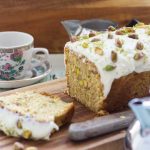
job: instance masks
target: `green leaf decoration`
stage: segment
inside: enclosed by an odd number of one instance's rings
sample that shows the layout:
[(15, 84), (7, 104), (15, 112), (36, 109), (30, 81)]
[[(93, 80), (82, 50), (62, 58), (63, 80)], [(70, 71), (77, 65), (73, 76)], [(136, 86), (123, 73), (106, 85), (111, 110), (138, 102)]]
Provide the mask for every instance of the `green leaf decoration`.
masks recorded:
[(106, 71), (112, 71), (117, 68), (115, 67), (117, 66), (107, 65), (106, 65), (103, 69)]

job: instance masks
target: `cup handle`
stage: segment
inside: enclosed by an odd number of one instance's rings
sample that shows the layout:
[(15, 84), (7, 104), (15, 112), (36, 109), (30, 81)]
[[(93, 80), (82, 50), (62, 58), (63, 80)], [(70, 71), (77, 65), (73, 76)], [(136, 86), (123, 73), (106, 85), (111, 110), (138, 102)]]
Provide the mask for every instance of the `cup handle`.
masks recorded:
[[(35, 66), (32, 66), (32, 68), (37, 66), (37, 65), (42, 64), (45, 62), (49, 63), (49, 54), (48, 49), (44, 48), (33, 48), (32, 51), (32, 60), (34, 58), (38, 60), (40, 62)], [(40, 52), (44, 54), (44, 57), (42, 57), (39, 55), (37, 55), (37, 53), (41, 53)]]

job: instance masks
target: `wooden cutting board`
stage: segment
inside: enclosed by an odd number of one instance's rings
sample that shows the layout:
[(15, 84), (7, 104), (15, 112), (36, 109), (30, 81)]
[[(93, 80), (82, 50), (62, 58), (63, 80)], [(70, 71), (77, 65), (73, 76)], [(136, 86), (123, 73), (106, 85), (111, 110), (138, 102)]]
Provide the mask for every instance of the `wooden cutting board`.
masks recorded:
[[(36, 141), (26, 140), (5, 136), (1, 131), (0, 134), (0, 150), (12, 150), (14, 142), (18, 141), (24, 144), (26, 147), (31, 146), (35, 146), (39, 148), (39, 150), (55, 150), (53, 149), (60, 150), (83, 150), (88, 149), (109, 150), (122, 150), (123, 148), (123, 139), (125, 135), (125, 131), (120, 131), (116, 132), (103, 136), (101, 136), (80, 142), (75, 142), (71, 141), (68, 137), (68, 126), (70, 125), (65, 125), (67, 126), (61, 127), (59, 132), (55, 133), (51, 138), (50, 141)], [(73, 101), (75, 104), (75, 113), (72, 122), (78, 122), (87, 120), (92, 118), (95, 117), (95, 114), (71, 98), (66, 94), (64, 92), (66, 88), (66, 81), (64, 77), (63, 79), (61, 79), (50, 81), (43, 83), (30, 86), (18, 89), (0, 93), (0, 96), (11, 94), (15, 92), (22, 91), (33, 90), (41, 92), (55, 93), (55, 94), (60, 96), (63, 100), (69, 102)]]

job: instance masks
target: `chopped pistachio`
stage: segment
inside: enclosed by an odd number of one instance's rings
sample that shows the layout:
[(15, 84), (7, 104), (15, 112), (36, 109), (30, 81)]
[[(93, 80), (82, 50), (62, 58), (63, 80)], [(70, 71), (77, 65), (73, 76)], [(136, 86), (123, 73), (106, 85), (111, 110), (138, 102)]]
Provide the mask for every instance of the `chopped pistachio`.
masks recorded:
[(97, 33), (91, 32), (89, 33), (89, 37), (94, 37), (96, 34)]
[(108, 29), (108, 31), (115, 31), (117, 29), (115, 27), (111, 26), (109, 26)]
[(17, 127), (20, 129), (22, 129), (22, 123), (20, 119), (18, 119), (17, 123)]
[(97, 47), (103, 47), (103, 42), (101, 41), (96, 41), (98, 42), (94, 42), (94, 46)]
[(83, 42), (82, 45), (83, 48), (88, 48), (88, 43), (87, 42)]
[(23, 144), (19, 142), (15, 142), (14, 144), (14, 148), (12, 149), (17, 150), (24, 150), (25, 148)]
[(107, 65), (103, 68), (105, 71), (113, 71), (116, 67), (117, 66)]
[(115, 31), (116, 35), (124, 35), (130, 33), (134, 33), (136, 31), (131, 27), (123, 27), (125, 28), (121, 28), (121, 29), (116, 31), (116, 33)]
[(117, 62), (117, 53), (113, 51), (111, 53), (111, 58), (112, 62)]
[(28, 139), (32, 136), (32, 132), (29, 130), (25, 130), (24, 129), (23, 134), (22, 136), (26, 139)]
[(143, 43), (142, 43), (138, 41), (136, 45), (136, 49), (141, 50), (143, 50), (144, 46)]
[(123, 40), (117, 39), (116, 40), (116, 46), (120, 48), (122, 48), (123, 42), (124, 44)]
[(80, 80), (79, 83), (80, 86), (83, 86), (84, 84), (84, 80)]
[(140, 58), (139, 52), (138, 54), (137, 52), (134, 56), (134, 60), (139, 60)]
[(94, 38), (90, 41), (93, 42), (97, 42), (101, 40), (97, 38), (96, 38)]
[(96, 47), (95, 49), (95, 53), (101, 55), (105, 54), (104, 53), (103, 51), (100, 47)]
[(136, 34), (129, 34), (128, 37), (134, 39), (138, 39), (138, 35)]
[(132, 28), (134, 27), (127, 27), (125, 29), (127, 34), (128, 33), (134, 33), (136, 31)]
[(134, 58), (134, 60), (137, 60), (135, 61), (139, 60), (145, 56), (145, 54), (143, 53), (135, 53)]
[(118, 30), (114, 33), (117, 35), (125, 35), (126, 34), (125, 30), (121, 29), (119, 30)]
[(113, 34), (109, 33), (108, 34), (108, 39), (113, 39)]
[(80, 70), (77, 66), (76, 68), (76, 75), (78, 76), (80, 74)]

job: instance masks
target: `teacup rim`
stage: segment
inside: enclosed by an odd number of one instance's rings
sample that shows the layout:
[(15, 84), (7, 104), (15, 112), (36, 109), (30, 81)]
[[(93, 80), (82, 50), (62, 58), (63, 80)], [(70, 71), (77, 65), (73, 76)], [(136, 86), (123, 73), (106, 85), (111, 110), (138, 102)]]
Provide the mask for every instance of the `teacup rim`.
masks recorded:
[(21, 44), (17, 46), (7, 46), (9, 47), (5, 46), (1, 46), (0, 44), (0, 49), (7, 49), (5, 50), (10, 49), (15, 49), (13, 50), (24, 47), (29, 47), (27, 46), (32, 47), (33, 47), (34, 42), (34, 38), (33, 35), (25, 32), (19, 31), (1, 31), (0, 34), (5, 33), (17, 33), (21, 34), (19, 33), (26, 35), (31, 38), (31, 42), (25, 43), (26, 44)]

